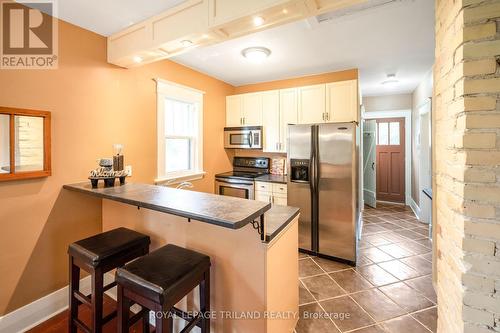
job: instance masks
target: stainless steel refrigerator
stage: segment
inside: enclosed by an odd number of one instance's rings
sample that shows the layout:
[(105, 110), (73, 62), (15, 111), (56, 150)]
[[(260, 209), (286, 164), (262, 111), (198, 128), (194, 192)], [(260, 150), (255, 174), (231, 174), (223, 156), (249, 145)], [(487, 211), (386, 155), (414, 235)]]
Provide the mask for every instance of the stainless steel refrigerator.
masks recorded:
[(300, 208), (301, 212), (299, 219), (299, 247), (302, 252), (343, 260), (354, 264), (356, 260), (358, 219), (359, 214), (358, 193), (358, 148), (359, 130), (356, 123), (330, 123), (326, 124), (300, 125), (288, 125), (288, 150), (287, 154), (288, 164), (288, 205)]

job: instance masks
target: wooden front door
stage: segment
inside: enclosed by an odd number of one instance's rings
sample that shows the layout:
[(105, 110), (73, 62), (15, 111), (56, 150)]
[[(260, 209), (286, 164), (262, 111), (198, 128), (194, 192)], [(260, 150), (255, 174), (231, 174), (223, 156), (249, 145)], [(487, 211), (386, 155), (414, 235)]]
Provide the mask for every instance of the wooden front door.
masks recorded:
[(377, 194), (377, 200), (405, 203), (405, 118), (387, 118), (385, 119), (377, 119), (377, 145), (376, 162), (377, 166), (376, 173), (377, 180), (376, 184)]

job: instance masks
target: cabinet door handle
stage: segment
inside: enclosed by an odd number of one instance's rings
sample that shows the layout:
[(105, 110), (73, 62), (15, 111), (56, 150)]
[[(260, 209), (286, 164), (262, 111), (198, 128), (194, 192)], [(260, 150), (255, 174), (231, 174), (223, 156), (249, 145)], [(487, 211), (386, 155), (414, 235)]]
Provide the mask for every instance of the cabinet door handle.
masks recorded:
[(243, 117), (243, 126), (246, 122), (246, 119), (247, 118)]
[(325, 121), (325, 113), (322, 113), (322, 120)]
[(272, 202), (270, 202), (274, 204), (274, 196), (272, 196)]
[(326, 117), (326, 118), (329, 122), (329, 113), (325, 113)]

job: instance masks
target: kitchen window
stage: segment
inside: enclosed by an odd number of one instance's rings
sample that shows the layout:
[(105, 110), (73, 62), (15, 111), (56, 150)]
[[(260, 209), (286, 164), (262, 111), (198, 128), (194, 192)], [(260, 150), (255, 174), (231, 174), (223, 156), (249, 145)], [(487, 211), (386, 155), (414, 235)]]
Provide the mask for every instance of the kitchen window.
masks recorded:
[(203, 96), (204, 92), (168, 81), (157, 79), (157, 101), (158, 159), (157, 184), (167, 184), (190, 180), (200, 179), (204, 176), (203, 165)]

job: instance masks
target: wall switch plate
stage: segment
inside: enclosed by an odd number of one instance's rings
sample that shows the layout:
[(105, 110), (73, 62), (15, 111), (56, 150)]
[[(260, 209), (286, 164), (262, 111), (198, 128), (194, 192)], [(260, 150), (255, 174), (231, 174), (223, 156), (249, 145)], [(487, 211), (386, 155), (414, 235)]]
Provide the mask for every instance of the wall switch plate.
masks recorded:
[(131, 165), (127, 165), (126, 167), (125, 165), (125, 171), (127, 172), (128, 176), (132, 176), (132, 167)]

